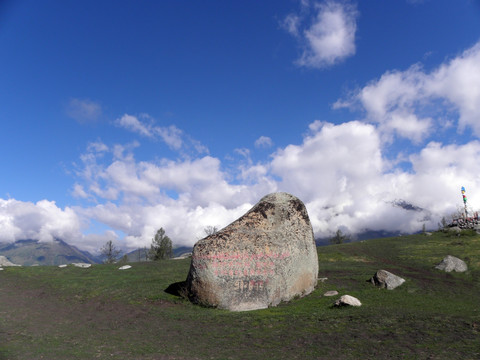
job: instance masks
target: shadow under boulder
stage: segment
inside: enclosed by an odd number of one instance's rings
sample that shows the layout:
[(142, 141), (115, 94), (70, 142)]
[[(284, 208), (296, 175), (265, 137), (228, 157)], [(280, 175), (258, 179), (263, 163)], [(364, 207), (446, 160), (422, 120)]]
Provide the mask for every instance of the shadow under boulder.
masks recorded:
[(178, 282), (170, 284), (164, 291), (169, 294), (180, 297), (184, 298), (188, 298), (186, 295), (186, 281), (180, 281), (182, 282)]

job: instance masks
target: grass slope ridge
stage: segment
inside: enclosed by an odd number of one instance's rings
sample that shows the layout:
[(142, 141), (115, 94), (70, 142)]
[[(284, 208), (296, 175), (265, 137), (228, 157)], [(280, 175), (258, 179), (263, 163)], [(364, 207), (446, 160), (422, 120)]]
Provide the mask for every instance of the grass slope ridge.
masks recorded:
[[(118, 271), (118, 265), (95, 265), (88, 269), (47, 267), (7, 268), (0, 273), (0, 359), (108, 359), (112, 358), (159, 359), (254, 359), (263, 358), (286, 359), (368, 359), (480, 359), (480, 235), (452, 237), (440, 232), (430, 236), (416, 235), (319, 247), (319, 277), (328, 277), (311, 295), (269, 309), (238, 313), (196, 306), (181, 298), (165, 291), (171, 284), (185, 280), (190, 263), (189, 259), (136, 263), (130, 270)], [(367, 281), (378, 269), (384, 269), (407, 279), (403, 285), (392, 291), (376, 288)], [(448, 254), (464, 259), (470, 268), (467, 273), (445, 273), (433, 268)], [(357, 297), (364, 304), (359, 308), (334, 308), (332, 304), (336, 298), (323, 297), (327, 290), (336, 290), (342, 295), (347, 294)]]

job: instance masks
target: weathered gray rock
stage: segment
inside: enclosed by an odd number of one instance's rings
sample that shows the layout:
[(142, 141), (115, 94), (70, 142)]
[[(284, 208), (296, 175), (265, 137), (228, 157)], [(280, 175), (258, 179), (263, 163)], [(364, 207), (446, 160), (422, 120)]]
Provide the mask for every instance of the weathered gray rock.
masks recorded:
[(448, 272), (454, 271), (459, 272), (464, 272), (468, 270), (467, 264), (462, 260), (453, 256), (449, 255), (448, 255), (434, 268)]
[(326, 291), (328, 292), (324, 293), (324, 296), (328, 297), (333, 296), (335, 296), (339, 294), (338, 291), (332, 290), (330, 291)]
[(343, 306), (356, 306), (358, 307), (362, 305), (360, 301), (356, 298), (352, 296), (348, 295), (343, 295), (339, 299), (335, 301), (334, 306), (340, 307)]
[(11, 262), (4, 256), (0, 256), (0, 266), (6, 267), (7, 266), (21, 266), (19, 265), (15, 264)]
[(204, 305), (217, 307), (234, 311), (243, 311), (265, 308), (290, 300), (294, 297), (306, 295), (313, 291), (317, 283), (318, 269), (318, 258), (312, 228), (307, 211), (302, 201), (288, 193), (275, 193), (266, 196), (243, 216), (218, 232), (199, 241), (194, 246), (190, 270), (186, 282), (186, 289), (191, 300)]
[(406, 281), (404, 279), (385, 270), (378, 270), (375, 274), (370, 280), (371, 283), (382, 288), (385, 288), (389, 290), (392, 290), (401, 285)]

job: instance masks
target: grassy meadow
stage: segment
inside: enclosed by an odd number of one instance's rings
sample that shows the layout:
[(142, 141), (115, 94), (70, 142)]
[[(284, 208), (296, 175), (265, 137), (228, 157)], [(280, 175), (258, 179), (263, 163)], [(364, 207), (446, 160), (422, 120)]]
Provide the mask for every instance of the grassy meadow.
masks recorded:
[[(171, 284), (185, 280), (191, 260), (173, 260), (133, 264), (130, 270), (118, 271), (119, 265), (95, 265), (88, 269), (48, 267), (12, 267), (0, 272), (0, 360), (67, 359), (372, 359), (480, 359), (480, 236), (467, 232), (458, 237), (438, 232), (431, 236), (415, 235), (319, 247), (319, 277), (329, 279), (320, 283), (312, 294), (269, 309), (237, 313), (194, 305), (182, 298), (165, 291)], [(380, 268), (407, 279), (403, 285), (394, 290), (377, 289), (367, 280)], [(433, 268), (447, 255), (456, 256), (466, 261), (469, 267), (468, 273), (445, 273)], [(332, 303), (343, 293), (357, 297), (364, 304), (358, 308), (334, 308)], [(340, 294), (334, 298), (322, 296), (327, 290), (337, 290)]]

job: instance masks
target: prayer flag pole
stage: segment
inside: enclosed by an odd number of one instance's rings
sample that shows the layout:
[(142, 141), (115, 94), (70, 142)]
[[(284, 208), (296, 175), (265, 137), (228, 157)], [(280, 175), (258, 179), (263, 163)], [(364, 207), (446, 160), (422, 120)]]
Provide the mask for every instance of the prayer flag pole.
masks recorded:
[(465, 187), (462, 186), (461, 191), (463, 199), (464, 205), (465, 215), (465, 219), (469, 218), (468, 217), (467, 204), (467, 198), (465, 194), (466, 190), (465, 192)]

